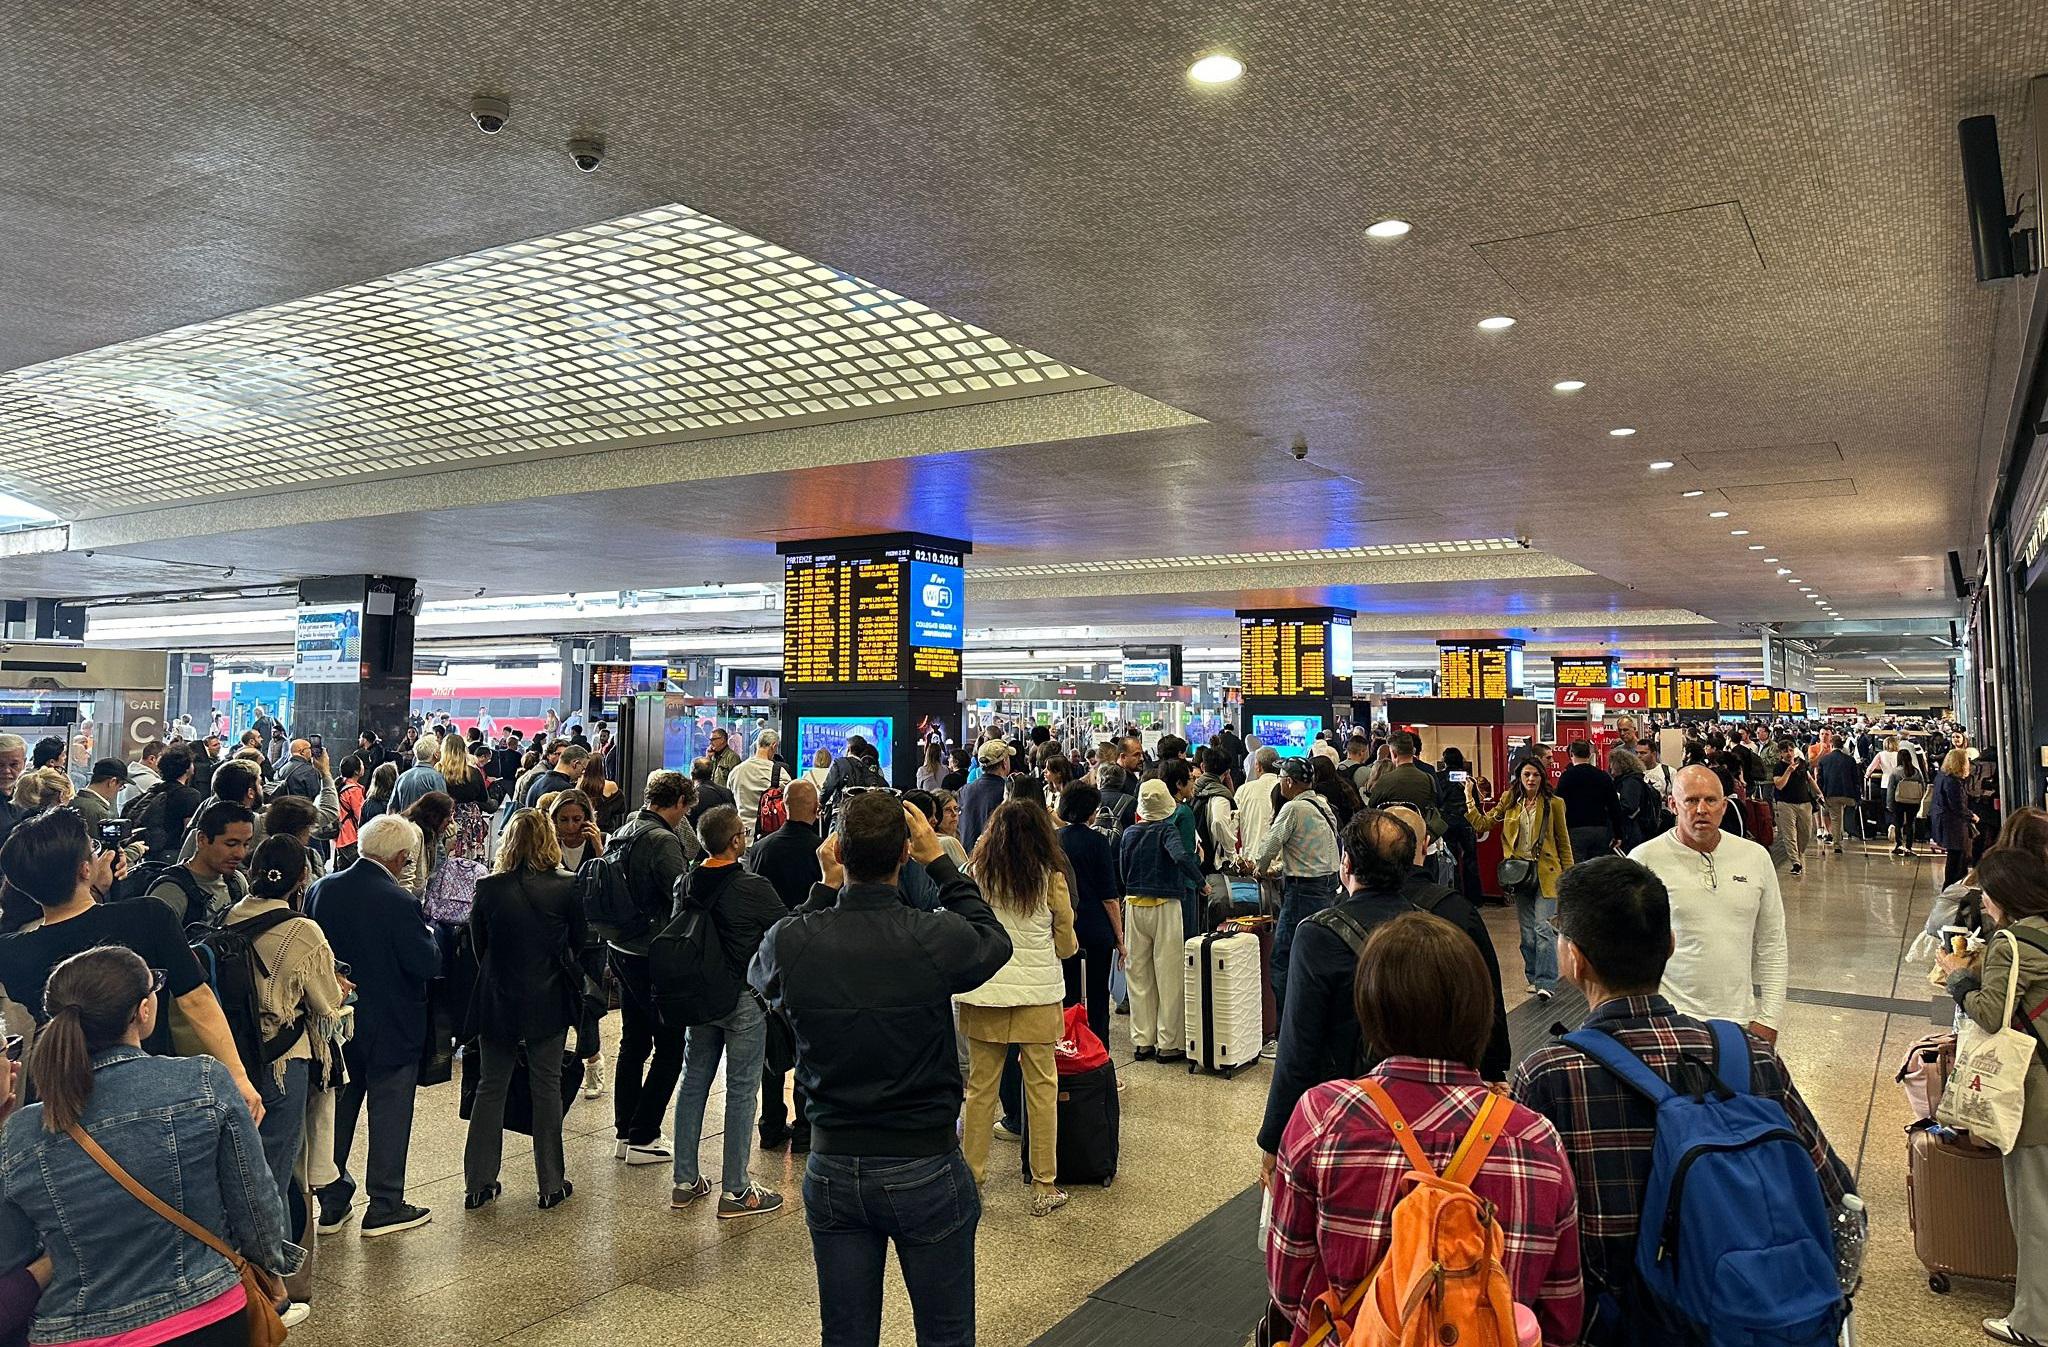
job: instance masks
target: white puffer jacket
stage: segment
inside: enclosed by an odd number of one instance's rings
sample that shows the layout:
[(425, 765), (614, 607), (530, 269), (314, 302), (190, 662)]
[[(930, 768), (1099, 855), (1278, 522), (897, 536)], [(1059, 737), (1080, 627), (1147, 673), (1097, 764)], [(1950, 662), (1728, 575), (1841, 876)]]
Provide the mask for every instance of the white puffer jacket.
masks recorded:
[(990, 899), (990, 905), (1011, 939), (1012, 955), (1003, 967), (984, 984), (957, 998), (964, 1003), (978, 1006), (1008, 1008), (1062, 1003), (1066, 990), (1060, 958), (1055, 947), (1054, 892), (1059, 902), (1070, 905), (1063, 874), (1052, 873), (1045, 894), (1033, 910), (1023, 914)]

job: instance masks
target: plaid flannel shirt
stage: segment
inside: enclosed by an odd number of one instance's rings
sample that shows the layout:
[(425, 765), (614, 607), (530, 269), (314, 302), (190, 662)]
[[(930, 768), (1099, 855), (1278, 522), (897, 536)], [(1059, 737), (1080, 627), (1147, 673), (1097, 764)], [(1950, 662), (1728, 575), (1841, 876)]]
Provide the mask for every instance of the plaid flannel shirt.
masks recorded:
[[(1557, 1041), (1527, 1056), (1511, 1085), (1513, 1097), (1553, 1122), (1576, 1175), (1585, 1282), (1589, 1298), (1606, 1291), (1619, 1296), (1632, 1279), (1641, 1202), (1651, 1168), (1655, 1128), (1654, 1106), (1602, 1066), (1569, 1044)], [(1715, 1052), (1711, 1032), (1702, 1022), (1677, 1013), (1662, 996), (1637, 996), (1607, 1001), (1592, 1011), (1583, 1024), (1612, 1034), (1665, 1080), (1673, 1080), (1682, 1053), (1711, 1073)], [(1826, 1199), (1832, 1208), (1854, 1187), (1850, 1173), (1834, 1153), (1773, 1049), (1750, 1037), (1752, 1092), (1779, 1101), (1811, 1155)]]
[[(1343, 1079), (1315, 1086), (1303, 1095), (1285, 1131), (1277, 1158), (1267, 1256), (1270, 1289), (1301, 1340), (1312, 1303), (1328, 1287), (1345, 1296), (1367, 1278), (1388, 1250), (1393, 1207), (1405, 1193), (1410, 1162), (1358, 1083)], [(1546, 1344), (1572, 1344), (1579, 1338), (1582, 1311), (1575, 1184), (1552, 1125), (1529, 1109), (1516, 1108), (1471, 1188), (1495, 1206), (1503, 1235), (1504, 1267), (1518, 1301), (1535, 1309)], [(1410, 1125), (1414, 1139), (1441, 1172), (1491, 1093), (1475, 1071), (1449, 1062), (1396, 1056), (1380, 1062), (1370, 1073), (1387, 1091)]]

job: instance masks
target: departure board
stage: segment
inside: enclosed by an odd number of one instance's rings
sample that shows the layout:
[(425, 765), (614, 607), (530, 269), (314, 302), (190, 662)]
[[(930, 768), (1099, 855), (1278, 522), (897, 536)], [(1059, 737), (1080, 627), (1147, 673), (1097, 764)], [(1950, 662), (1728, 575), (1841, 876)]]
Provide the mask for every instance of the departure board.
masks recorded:
[(1610, 658), (1553, 657), (1554, 679), (1556, 687), (1604, 688), (1616, 686), (1615, 676), (1618, 669), (1618, 662)]
[(1447, 699), (1503, 700), (1521, 694), (1521, 646), (1514, 642), (1484, 644), (1452, 642), (1439, 642), (1438, 696)]
[(1772, 708), (1774, 713), (1782, 715), (1792, 714), (1792, 696), (1789, 690), (1781, 688), (1772, 688)]
[(829, 549), (784, 552), (784, 687), (832, 686), (878, 688), (957, 682), (961, 669), (962, 556), (909, 540), (876, 539), (843, 541)]
[(1680, 675), (1675, 680), (1675, 710), (1683, 712), (1713, 713), (1719, 711), (1717, 680), (1710, 676)]
[(1320, 617), (1310, 620), (1274, 615), (1240, 615), (1240, 663), (1242, 692), (1245, 697), (1321, 697), (1330, 695), (1330, 624)]
[(1749, 687), (1746, 683), (1723, 681), (1718, 683), (1719, 701), (1719, 709), (1724, 713), (1745, 714), (1749, 706)]
[(1748, 709), (1753, 712), (1759, 711), (1770, 712), (1773, 708), (1774, 689), (1766, 685), (1750, 685), (1749, 690)]
[(1670, 711), (1676, 709), (1675, 694), (1676, 668), (1630, 668), (1625, 671), (1625, 687), (1644, 691), (1646, 695), (1645, 709), (1649, 711)]
[(1789, 708), (1790, 714), (1802, 716), (1808, 714), (1806, 694), (1796, 691), (1790, 691), (1788, 696), (1790, 703)]

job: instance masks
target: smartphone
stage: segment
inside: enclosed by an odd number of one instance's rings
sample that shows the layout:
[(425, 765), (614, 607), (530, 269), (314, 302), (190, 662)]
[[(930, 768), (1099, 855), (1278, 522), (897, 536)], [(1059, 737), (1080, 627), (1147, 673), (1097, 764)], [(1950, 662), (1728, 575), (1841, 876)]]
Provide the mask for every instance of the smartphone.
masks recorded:
[(323, 736), (316, 733), (309, 736), (309, 744), (312, 751), (316, 755), (322, 751), (324, 746)]
[(125, 835), (126, 825), (124, 821), (117, 819), (106, 819), (96, 825), (98, 849), (102, 852), (112, 852), (120, 849), (126, 839)]
[(1446, 775), (1449, 782), (1456, 784), (1464, 784), (1471, 778), (1468, 771), (1449, 771)]

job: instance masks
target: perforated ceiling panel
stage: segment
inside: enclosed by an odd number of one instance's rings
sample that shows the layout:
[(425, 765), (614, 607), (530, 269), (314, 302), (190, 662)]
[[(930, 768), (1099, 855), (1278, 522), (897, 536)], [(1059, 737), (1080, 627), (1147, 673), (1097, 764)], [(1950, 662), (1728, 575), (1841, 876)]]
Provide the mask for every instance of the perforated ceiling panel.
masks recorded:
[(571, 452), (657, 438), (696, 438), (828, 417), (874, 414), (1101, 383), (1070, 367), (677, 204), (559, 235), (495, 248), (317, 295), (0, 375), (0, 459), (9, 485), (59, 511), (73, 514), (538, 452)]

